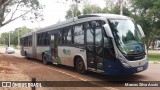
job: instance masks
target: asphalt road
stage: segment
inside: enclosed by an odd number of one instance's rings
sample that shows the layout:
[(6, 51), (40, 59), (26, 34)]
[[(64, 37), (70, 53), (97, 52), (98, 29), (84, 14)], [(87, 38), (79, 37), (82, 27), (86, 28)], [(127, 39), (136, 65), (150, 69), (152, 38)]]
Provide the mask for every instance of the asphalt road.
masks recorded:
[[(146, 82), (151, 81), (160, 81), (160, 64), (149, 64), (149, 68), (145, 71), (135, 74), (127, 76), (116, 77), (112, 77), (107, 75), (91, 72), (88, 72), (90, 73), (86, 75), (78, 74), (73, 68), (65, 66), (49, 65), (43, 65), (41, 61), (33, 59), (29, 60), (28, 60), (21, 56), (19, 50), (18, 51), (17, 49), (15, 54), (4, 54), (2, 58), (13, 64), (20, 69), (23, 73), (32, 78), (36, 78), (37, 81), (100, 81), (98, 82), (92, 82), (90, 83), (100, 87), (75, 87), (69, 88), (71, 87), (60, 88), (56, 87), (56, 88), (53, 87), (46, 90), (54, 90), (52, 89), (59, 90), (64, 90), (68, 89), (73, 90), (111, 90), (143, 90), (141, 89), (150, 90), (159, 90), (160, 88), (160, 87), (120, 87), (122, 84), (122, 86), (125, 84), (122, 82), (107, 82), (110, 81), (142, 81)], [(1, 48), (0, 47), (0, 52), (4, 52), (5, 49)], [(120, 86), (118, 86), (119, 84)]]

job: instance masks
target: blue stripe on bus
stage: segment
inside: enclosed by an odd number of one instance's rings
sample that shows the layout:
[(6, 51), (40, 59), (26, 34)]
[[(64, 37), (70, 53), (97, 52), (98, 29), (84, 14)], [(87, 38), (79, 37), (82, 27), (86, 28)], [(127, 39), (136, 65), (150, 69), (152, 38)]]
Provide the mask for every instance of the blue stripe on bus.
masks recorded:
[[(103, 67), (106, 74), (114, 76), (121, 75), (127, 75), (135, 73), (136, 73), (140, 72), (138, 71), (137, 70), (138, 67), (129, 67), (129, 68), (124, 67), (120, 61), (118, 60), (114, 61), (104, 60), (103, 63)], [(142, 71), (146, 70), (148, 67), (148, 61), (145, 65), (141, 66), (139, 66), (139, 67), (143, 67), (143, 70)]]

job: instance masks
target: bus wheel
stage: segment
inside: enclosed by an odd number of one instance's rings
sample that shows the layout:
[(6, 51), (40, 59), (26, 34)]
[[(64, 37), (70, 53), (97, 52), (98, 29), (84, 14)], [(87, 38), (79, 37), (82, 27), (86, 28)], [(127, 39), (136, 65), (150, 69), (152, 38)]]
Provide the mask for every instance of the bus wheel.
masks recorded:
[(46, 58), (45, 53), (42, 57), (43, 61), (43, 64), (47, 65), (48, 63), (48, 62)]
[(82, 59), (83, 58), (78, 57), (80, 58), (77, 58), (76, 63), (76, 69), (78, 73), (82, 74), (86, 74), (85, 64), (84, 63)]

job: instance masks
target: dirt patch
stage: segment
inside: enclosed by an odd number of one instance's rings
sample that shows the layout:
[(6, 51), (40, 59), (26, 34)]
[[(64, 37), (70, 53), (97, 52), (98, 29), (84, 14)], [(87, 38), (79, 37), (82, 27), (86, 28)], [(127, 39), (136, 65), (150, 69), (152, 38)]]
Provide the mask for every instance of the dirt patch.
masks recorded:
[(13, 69), (8, 61), (0, 61), (0, 73), (8, 74), (12, 74), (15, 73), (13, 72), (18, 70), (15, 70), (14, 71), (14, 67)]
[[(10, 58), (9, 58), (6, 56), (2, 54), (0, 54), (0, 81), (31, 81), (31, 80), (28, 76), (23, 74), (20, 70), (21, 69), (19, 69), (14, 65), (7, 61), (7, 59), (12, 59)], [(16, 88), (18, 87), (6, 88), (2, 87), (1, 89), (0, 87), (0, 90), (31, 90), (31, 88)]]
[(7, 66), (9, 66), (11, 64), (7, 61), (0, 61), (1, 64), (0, 65)]
[(0, 59), (0, 81), (30, 81), (31, 80), (28, 76), (23, 74), (20, 70), (21, 69), (19, 69), (14, 65), (10, 63), (4, 59)]
[(0, 73), (13, 74), (13, 72), (14, 70), (10, 68), (6, 67), (0, 67)]

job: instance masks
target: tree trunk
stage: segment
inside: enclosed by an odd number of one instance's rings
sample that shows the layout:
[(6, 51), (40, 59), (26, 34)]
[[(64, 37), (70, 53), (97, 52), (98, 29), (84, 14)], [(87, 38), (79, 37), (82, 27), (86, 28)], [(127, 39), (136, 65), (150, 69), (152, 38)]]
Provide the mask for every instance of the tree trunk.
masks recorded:
[(155, 39), (153, 39), (152, 42), (152, 50), (154, 50), (155, 44)]

